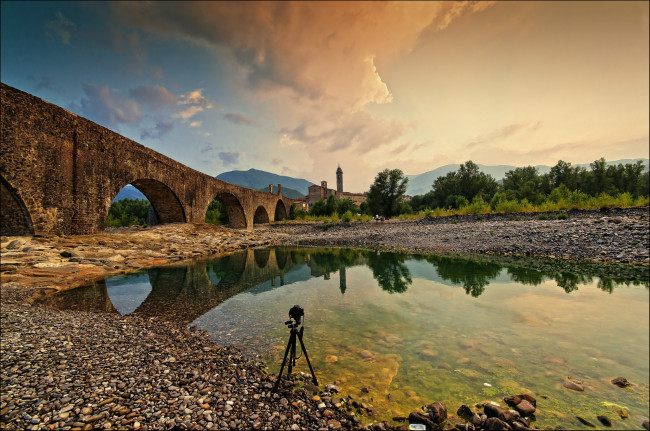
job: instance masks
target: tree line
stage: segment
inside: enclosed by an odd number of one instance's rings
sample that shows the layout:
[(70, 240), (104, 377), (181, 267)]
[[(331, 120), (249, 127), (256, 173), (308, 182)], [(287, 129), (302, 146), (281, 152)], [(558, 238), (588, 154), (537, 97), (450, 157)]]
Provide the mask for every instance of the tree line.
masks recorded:
[(640, 197), (647, 197), (650, 189), (648, 173), (643, 162), (613, 165), (607, 165), (603, 157), (591, 163), (589, 170), (560, 160), (548, 173), (540, 175), (537, 168), (531, 166), (521, 167), (506, 172), (501, 184), (488, 174), (481, 172), (476, 164), (470, 161), (460, 165), (459, 169), (436, 179), (430, 191), (424, 195), (413, 197), (409, 203), (412, 211), (438, 208), (457, 209), (479, 202), (488, 203), (493, 210), (517, 204), (539, 206), (546, 202), (558, 202), (562, 200), (568, 200), (578, 205), (592, 197), (606, 196), (627, 198), (633, 200)]

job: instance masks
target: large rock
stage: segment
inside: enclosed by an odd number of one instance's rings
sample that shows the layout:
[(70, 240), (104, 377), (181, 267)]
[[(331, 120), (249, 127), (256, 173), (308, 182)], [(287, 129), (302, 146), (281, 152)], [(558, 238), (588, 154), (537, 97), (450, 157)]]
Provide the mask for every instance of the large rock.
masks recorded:
[(516, 410), (523, 416), (529, 416), (533, 414), (536, 410), (536, 408), (527, 400), (522, 400), (522, 401), (518, 403), (515, 407)]
[(485, 403), (483, 406), (485, 415), (489, 418), (493, 417), (498, 418), (501, 414), (502, 416), (504, 410), (500, 407), (490, 403)]
[(459, 417), (468, 418), (472, 417), (474, 414), (471, 409), (467, 406), (465, 405), (461, 405), (458, 410), (457, 414)]
[(409, 424), (421, 424), (425, 425), (429, 429), (438, 429), (437, 424), (433, 423), (428, 415), (417, 411), (414, 411), (410, 413), (408, 418)]
[(444, 403), (438, 402), (433, 403), (426, 406), (428, 411), (429, 416), (433, 422), (437, 424), (441, 424), (445, 422), (447, 418), (447, 409)]
[(506, 402), (509, 406), (514, 407), (518, 404), (523, 400), (529, 401), (532, 405), (532, 406), (536, 407), (536, 399), (532, 396), (528, 394), (519, 394), (521, 395), (512, 396), (508, 396), (503, 398), (504, 402)]
[(487, 431), (509, 431), (513, 428), (506, 422), (502, 420), (495, 417), (489, 417), (486, 422), (484, 428)]

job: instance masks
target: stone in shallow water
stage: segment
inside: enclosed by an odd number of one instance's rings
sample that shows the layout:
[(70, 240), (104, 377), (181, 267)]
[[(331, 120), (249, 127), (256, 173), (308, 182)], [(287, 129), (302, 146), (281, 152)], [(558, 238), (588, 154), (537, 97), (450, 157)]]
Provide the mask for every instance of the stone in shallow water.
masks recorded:
[(596, 425), (586, 419), (579, 416), (576, 416), (577, 419), (583, 424), (590, 427), (595, 428), (596, 426)]
[(584, 387), (580, 384), (576, 383), (572, 381), (568, 381), (564, 383), (564, 387), (565, 387), (568, 389), (581, 392), (584, 391)]
[(596, 418), (604, 425), (610, 427), (612, 426), (612, 422), (611, 421), (607, 416), (603, 415), (600, 415)]
[(428, 411), (429, 416), (434, 423), (439, 424), (443, 423), (447, 418), (447, 409), (444, 403), (438, 402), (433, 403), (426, 406)]
[(523, 400), (515, 406), (515, 409), (523, 416), (529, 416), (535, 412), (536, 408), (527, 400)]
[(611, 380), (611, 383), (622, 388), (632, 385), (631, 384), (625, 377), (618, 377)]

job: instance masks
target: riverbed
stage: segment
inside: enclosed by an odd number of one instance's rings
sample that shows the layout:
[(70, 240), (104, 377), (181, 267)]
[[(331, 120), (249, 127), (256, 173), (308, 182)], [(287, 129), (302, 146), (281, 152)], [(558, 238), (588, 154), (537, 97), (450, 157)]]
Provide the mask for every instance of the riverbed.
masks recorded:
[[(610, 261), (648, 268), (648, 208), (604, 212), (576, 212), (564, 220), (540, 220), (537, 215), (479, 219), (473, 217), (329, 226), (318, 223), (290, 223), (261, 226), (252, 233), (200, 225), (168, 225), (149, 228), (130, 228), (95, 236), (73, 237), (2, 237), (2, 405), (2, 427), (18, 429), (56, 425), (82, 429), (105, 427), (169, 428), (174, 425), (231, 429), (236, 426), (304, 429), (354, 427), (359, 420), (349, 413), (333, 393), (322, 394), (326, 409), (318, 409), (322, 400), (313, 401), (314, 392), (274, 397), (267, 388), (273, 377), (253, 372), (260, 368), (241, 354), (213, 344), (204, 333), (194, 337), (185, 327), (122, 316), (105, 317), (96, 312), (56, 312), (30, 303), (30, 296), (41, 291), (62, 290), (115, 274), (123, 274), (143, 268), (224, 255), (240, 249), (281, 244), (327, 244), (425, 252), (490, 254), (504, 259), (520, 255), (551, 257), (551, 261), (607, 266)], [(210, 384), (209, 397), (202, 393), (215, 370), (203, 364), (187, 365), (198, 352), (206, 353), (205, 363), (222, 363), (218, 368), (230, 371)], [(125, 357), (134, 359), (124, 379), (118, 378)], [(237, 385), (241, 375), (231, 371), (242, 367), (250, 370), (244, 385)], [(156, 411), (148, 397), (170, 404)], [(179, 340), (200, 340), (199, 344), (182, 345)], [(191, 386), (184, 392), (179, 384), (184, 381)], [(181, 361), (170, 351), (178, 348)], [(99, 398), (89, 395), (101, 389)], [(140, 379), (149, 380), (139, 386)]]

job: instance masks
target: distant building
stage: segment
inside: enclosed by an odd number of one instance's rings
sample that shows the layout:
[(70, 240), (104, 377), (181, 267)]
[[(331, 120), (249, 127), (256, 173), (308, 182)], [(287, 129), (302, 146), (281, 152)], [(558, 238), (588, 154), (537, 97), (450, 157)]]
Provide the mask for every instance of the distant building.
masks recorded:
[(321, 186), (313, 185), (308, 187), (308, 194), (306, 197), (306, 202), (309, 208), (311, 208), (315, 202), (321, 199), (327, 199), (330, 195), (334, 195), (338, 199), (351, 199), (357, 206), (366, 201), (367, 197), (367, 193), (352, 193), (343, 191), (343, 172), (339, 164), (336, 171), (337, 187), (336, 191), (327, 187), (327, 181), (321, 181)]
[(336, 172), (337, 184), (337, 195), (341, 195), (344, 193), (343, 190), (343, 172), (340, 166), (341, 165), (339, 165)]
[(298, 198), (293, 200), (294, 203), (297, 209), (301, 209), (307, 211), (308, 211), (309, 207), (309, 205), (306, 200), (306, 197), (302, 197), (304, 198)]

